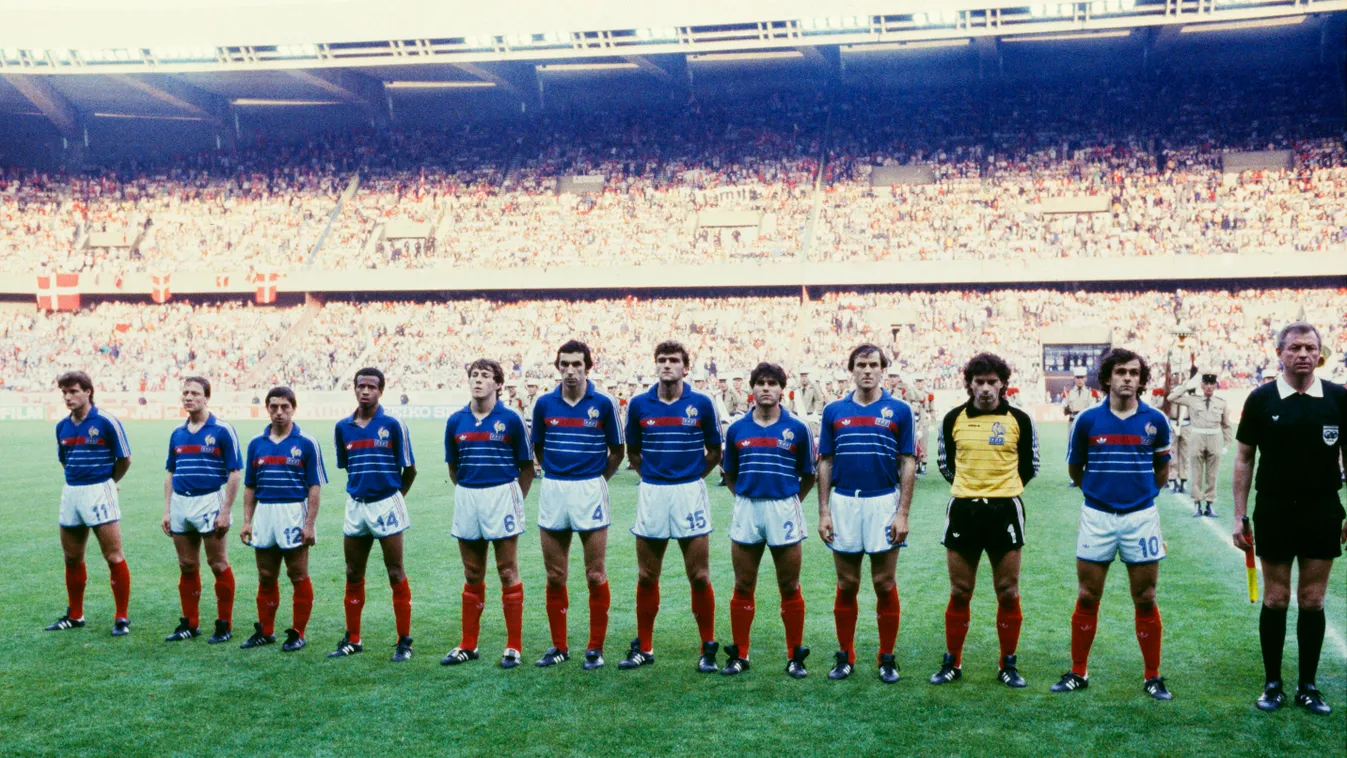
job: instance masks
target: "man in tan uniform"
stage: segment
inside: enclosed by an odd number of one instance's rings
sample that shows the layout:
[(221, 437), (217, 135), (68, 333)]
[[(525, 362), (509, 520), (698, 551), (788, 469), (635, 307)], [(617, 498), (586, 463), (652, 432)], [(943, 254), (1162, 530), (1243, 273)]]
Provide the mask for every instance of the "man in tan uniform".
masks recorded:
[(747, 412), (749, 408), (746, 391), (743, 384), (743, 375), (736, 372), (732, 377), (731, 384), (724, 392), (724, 403), (728, 418), (733, 420)]
[(913, 377), (914, 386), (910, 389), (907, 399), (916, 416), (915, 423), (917, 437), (916, 442), (916, 450), (918, 465), (917, 473), (923, 476), (926, 472), (927, 454), (929, 449), (927, 444), (935, 411), (934, 406), (934, 396), (927, 388), (925, 375), (918, 374)]
[[(1173, 455), (1169, 471), (1171, 492), (1182, 493), (1187, 492), (1186, 487), (1189, 471), (1191, 414), (1186, 406), (1170, 401), (1168, 411), (1172, 429)], [(1191, 379), (1180, 386), (1187, 387), (1191, 383)]]
[[(1228, 405), (1226, 400), (1214, 394), (1218, 386), (1218, 377), (1214, 371), (1205, 371), (1178, 388), (1167, 397), (1168, 401), (1187, 410), (1191, 421), (1184, 434), (1189, 437), (1188, 450), (1191, 457), (1191, 470), (1194, 483), (1192, 494), (1195, 505), (1194, 517), (1204, 516), (1215, 517), (1214, 502), (1216, 494), (1216, 482), (1222, 455), (1231, 443), (1233, 433), (1228, 417)], [(1201, 394), (1196, 393), (1200, 385)]]
[(796, 394), (795, 408), (796, 412), (807, 424), (812, 434), (818, 435), (821, 416), (827, 402), (818, 384), (812, 380), (810, 368), (803, 368), (798, 371), (800, 386)]
[[(1073, 386), (1064, 393), (1062, 400), (1063, 411), (1068, 420), (1068, 439), (1070, 439), (1071, 431), (1077, 416), (1082, 412), (1092, 406), (1096, 401), (1094, 392), (1086, 386), (1087, 369), (1079, 366), (1073, 369)], [(1074, 480), (1067, 485), (1075, 488)]]

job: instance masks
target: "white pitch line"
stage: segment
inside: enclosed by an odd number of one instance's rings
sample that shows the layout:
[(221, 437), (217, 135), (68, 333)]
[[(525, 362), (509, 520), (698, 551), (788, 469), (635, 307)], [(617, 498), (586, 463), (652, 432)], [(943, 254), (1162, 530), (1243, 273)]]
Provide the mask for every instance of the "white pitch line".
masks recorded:
[[(1200, 520), (1212, 531), (1225, 546), (1243, 557), (1244, 552), (1235, 546), (1231, 540), (1231, 535), (1224, 531), (1221, 518), (1208, 518), (1204, 517)], [(1327, 636), (1341, 658), (1347, 659), (1347, 640), (1336, 626), (1332, 624), (1326, 624)], [(1185, 504), (1191, 510), (1195, 507), (1190, 495), (1168, 492), (1169, 495), (1179, 502)], [(1260, 590), (1266, 589), (1262, 574), (1261, 562), (1256, 560), (1255, 564), (1260, 580)], [(1294, 607), (1298, 606), (1296, 588), (1292, 586), (1289, 593), (1290, 597), (1290, 605)]]

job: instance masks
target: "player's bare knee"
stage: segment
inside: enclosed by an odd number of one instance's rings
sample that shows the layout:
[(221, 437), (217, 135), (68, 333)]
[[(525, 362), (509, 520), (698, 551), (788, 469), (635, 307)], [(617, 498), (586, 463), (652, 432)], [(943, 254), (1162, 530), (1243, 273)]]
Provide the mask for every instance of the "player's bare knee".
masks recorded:
[(565, 566), (546, 566), (546, 583), (549, 588), (556, 589), (562, 588), (567, 585), (568, 577), (568, 572)]
[(693, 590), (703, 590), (710, 586), (710, 578), (708, 569), (697, 569), (688, 573), (689, 582)]
[(208, 565), (214, 576), (218, 578), (231, 568), (228, 561), (222, 558), (208, 560)]
[(1133, 593), (1133, 600), (1134, 606), (1138, 612), (1148, 613), (1154, 610), (1156, 606), (1156, 592), (1154, 587), (1149, 587)]
[(744, 595), (752, 596), (756, 591), (756, 578), (752, 579), (742, 578), (736, 578), (734, 585), (734, 592)]
[(390, 585), (400, 585), (406, 578), (406, 574), (404, 568), (401, 566), (392, 566), (387, 568), (387, 573)]
[(1083, 609), (1090, 610), (1094, 610), (1098, 608), (1101, 598), (1099, 593), (1092, 588), (1085, 587), (1081, 587), (1078, 592), (1078, 603)]
[(288, 578), (292, 584), (298, 584), (308, 577), (308, 573), (306, 568), (294, 567), (287, 567), (286, 573)]
[(348, 565), (345, 572), (346, 581), (349, 583), (357, 583), (363, 581), (365, 578), (365, 572), (363, 567), (356, 567)]
[(179, 558), (178, 565), (181, 573), (186, 574), (190, 574), (199, 573), (200, 569), (200, 563), (198, 559), (185, 559)]
[(1310, 588), (1300, 588), (1297, 595), (1297, 600), (1300, 610), (1318, 611), (1323, 609), (1325, 600), (1323, 588), (1315, 587)]
[(593, 586), (602, 585), (608, 581), (606, 571), (602, 568), (586, 568), (586, 580), (588, 585)]
[(952, 581), (950, 592), (952, 599), (963, 603), (970, 603), (975, 589), (972, 583), (964, 581)]
[(105, 560), (109, 567), (115, 566), (120, 563), (124, 562), (125, 558), (121, 550), (115, 550), (104, 554)]
[(518, 572), (517, 567), (511, 566), (502, 566), (498, 568), (498, 576), (503, 587), (509, 587), (519, 583)]
[(858, 592), (860, 584), (858, 579), (850, 577), (838, 577), (837, 586), (838, 591), (847, 594), (854, 594)]
[(1018, 582), (1010, 583), (1000, 584), (995, 588), (998, 604), (1003, 605), (1013, 605), (1019, 598)]
[(873, 586), (877, 595), (882, 595), (887, 594), (896, 587), (896, 580), (890, 577), (878, 577), (873, 579)]

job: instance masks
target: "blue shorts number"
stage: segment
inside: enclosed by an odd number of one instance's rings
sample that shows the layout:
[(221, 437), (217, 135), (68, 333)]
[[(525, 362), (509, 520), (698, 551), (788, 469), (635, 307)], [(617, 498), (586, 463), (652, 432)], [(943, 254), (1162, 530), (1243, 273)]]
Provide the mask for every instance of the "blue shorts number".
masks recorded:
[(603, 505), (598, 505), (592, 515), (592, 520), (596, 522), (601, 522), (603, 519)]
[(507, 514), (504, 518), (504, 529), (508, 532), (514, 531), (515, 527), (515, 517), (511, 514)]
[(793, 539), (793, 535), (794, 525), (792, 521), (786, 521), (783, 525), (785, 532), (785, 539), (789, 540)]
[(387, 513), (386, 524), (387, 529), (393, 529), (399, 526), (399, 522), (395, 512)]
[(288, 545), (299, 545), (302, 540), (302, 529), (299, 527), (291, 527), (284, 530), (284, 538)]
[(1157, 557), (1159, 556), (1160, 548), (1159, 540), (1158, 536), (1151, 536), (1149, 539), (1149, 547), (1151, 555)]

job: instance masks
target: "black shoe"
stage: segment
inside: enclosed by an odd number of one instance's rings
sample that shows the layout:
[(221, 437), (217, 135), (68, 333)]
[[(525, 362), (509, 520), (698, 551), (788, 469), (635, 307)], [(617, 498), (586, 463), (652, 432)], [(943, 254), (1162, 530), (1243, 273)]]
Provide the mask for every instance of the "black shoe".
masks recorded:
[(61, 617), (51, 624), (45, 627), (45, 631), (60, 631), (75, 628), (82, 628), (87, 624), (83, 618), (73, 619), (69, 616), (70, 607), (67, 607), (65, 614)]
[(130, 623), (128, 619), (124, 618), (118, 618), (114, 620), (114, 625), (111, 632), (111, 636), (124, 636), (130, 634)]
[(1203, 516), (1203, 509), (1201, 503), (1195, 503), (1195, 511), (1192, 515), (1193, 518), (1199, 518)]
[(477, 649), (467, 650), (460, 647), (455, 647), (448, 652), (442, 659), (440, 663), (445, 666), (452, 666), (476, 660), (480, 657)]
[(718, 672), (725, 676), (731, 676), (739, 674), (751, 668), (750, 663), (748, 659), (740, 657), (737, 645), (732, 644), (724, 647), (728, 658), (726, 665)]
[(1280, 681), (1273, 681), (1265, 684), (1264, 690), (1255, 703), (1256, 707), (1261, 710), (1271, 712), (1279, 709), (1286, 703), (1286, 697)]
[(267, 635), (263, 634), (261, 624), (257, 623), (254, 624), (255, 632), (246, 641), (241, 644), (240, 649), (249, 649), (274, 644), (276, 640), (273, 635)]
[(606, 664), (602, 654), (602, 650), (598, 649), (588, 649), (585, 653), (582, 666), (583, 670), (594, 670), (602, 667)]
[(1208, 503), (1206, 507), (1204, 515), (1207, 517), (1217, 517), (1218, 515), (1213, 506), (1214, 504)]
[(297, 630), (290, 628), (285, 631), (286, 639), (282, 646), (282, 652), (294, 652), (303, 649), (307, 643), (305, 638), (299, 634)]
[(647, 652), (640, 649), (640, 638), (632, 640), (628, 654), (618, 665), (620, 669), (626, 670), (652, 664), (656, 661), (653, 652)]
[(198, 627), (190, 626), (186, 617), (180, 617), (180, 623), (173, 633), (166, 637), (164, 641), (169, 642), (189, 640), (198, 637), (201, 633)]
[(880, 658), (878, 671), (880, 680), (887, 684), (892, 684), (898, 682), (900, 678), (899, 669), (893, 654), (882, 654)]
[(1014, 688), (1022, 688), (1027, 686), (1027, 683), (1017, 670), (1017, 658), (1015, 654), (1008, 654), (1002, 659), (1001, 666), (998, 672), (998, 679), (1009, 687)]
[(404, 662), (409, 660), (413, 657), (412, 638), (408, 636), (401, 636), (398, 640), (395, 646), (395, 651), (391, 660), (394, 662)]
[(1088, 679), (1069, 671), (1062, 675), (1061, 679), (1056, 683), (1051, 686), (1050, 691), (1056, 693), (1069, 693), (1089, 687)]
[(799, 646), (794, 649), (793, 653), (786, 666), (786, 673), (793, 678), (801, 679), (806, 677), (808, 673), (804, 663), (810, 652), (809, 648)]
[(359, 642), (351, 642), (349, 630), (344, 635), (341, 641), (334, 651), (327, 654), (326, 657), (331, 658), (345, 657), (357, 654), (363, 652), (363, 644)]
[(521, 662), (521, 655), (520, 651), (507, 647), (504, 651), (499, 665), (503, 669), (512, 669), (518, 667)]
[(1298, 687), (1295, 697), (1296, 704), (1304, 708), (1309, 712), (1318, 715), (1329, 715), (1333, 709), (1325, 702), (1321, 693), (1313, 684), (1302, 684)]
[(560, 651), (555, 647), (550, 647), (536, 663), (537, 667), (549, 667), (566, 661), (570, 659), (569, 651)]
[(208, 644), (218, 644), (229, 641), (232, 637), (232, 627), (230, 622), (222, 620), (216, 620), (213, 634), (207, 641)]
[(939, 685), (949, 683), (960, 679), (962, 675), (961, 668), (955, 665), (955, 656), (949, 653), (945, 653), (943, 657), (941, 666), (939, 670), (929, 678), (929, 683), (933, 685)]
[(1186, 480), (1180, 480), (1177, 489), (1177, 493), (1186, 493)]
[(1168, 701), (1173, 699), (1173, 695), (1168, 691), (1163, 677), (1157, 677), (1144, 681), (1143, 689), (1149, 696), (1157, 700)]
[(703, 673), (716, 673), (720, 670), (716, 660), (716, 656), (719, 649), (718, 643), (714, 641), (703, 642), (702, 651), (698, 661), (697, 668), (698, 672)]
[(828, 674), (829, 680), (840, 680), (849, 677), (853, 671), (854, 665), (850, 662), (848, 654), (844, 651), (839, 650), (835, 654), (835, 664)]

